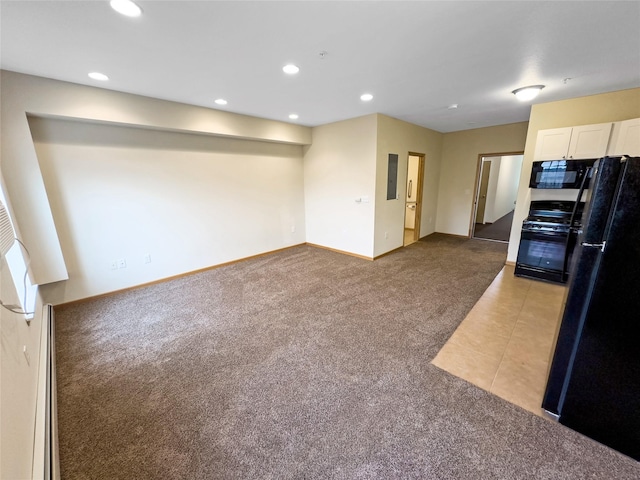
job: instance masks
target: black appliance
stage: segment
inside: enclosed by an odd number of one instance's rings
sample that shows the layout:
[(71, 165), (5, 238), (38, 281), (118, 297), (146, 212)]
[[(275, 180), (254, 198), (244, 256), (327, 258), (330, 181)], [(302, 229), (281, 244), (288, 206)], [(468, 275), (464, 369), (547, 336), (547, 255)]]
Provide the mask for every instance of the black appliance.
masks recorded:
[(584, 217), (584, 225), (579, 234), (571, 269), (569, 286), (550, 370), (542, 407), (565, 425), (640, 461), (640, 158), (606, 157), (596, 162), (591, 188), (587, 196)]
[[(530, 188), (547, 189), (579, 189), (583, 185), (583, 181), (594, 164), (597, 159), (585, 159), (581, 160), (563, 159), (562, 160), (542, 161), (534, 161), (530, 178)], [(588, 187), (588, 178), (585, 183), (585, 187)]]
[(568, 268), (577, 237), (577, 232), (580, 224), (584, 202), (568, 201), (532, 201), (530, 206), (529, 215), (523, 222), (520, 242), (514, 275), (545, 280), (558, 283), (566, 283), (568, 276)]

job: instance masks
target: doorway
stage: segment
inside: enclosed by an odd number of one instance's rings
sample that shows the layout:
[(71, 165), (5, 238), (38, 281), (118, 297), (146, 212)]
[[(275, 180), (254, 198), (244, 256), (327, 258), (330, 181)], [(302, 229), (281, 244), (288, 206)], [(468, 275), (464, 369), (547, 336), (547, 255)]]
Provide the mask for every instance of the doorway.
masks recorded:
[(409, 245), (419, 240), (420, 236), (420, 224), (422, 205), (422, 189), (424, 170), (424, 154), (413, 153), (409, 152), (408, 161), (406, 185), (405, 202), (404, 237), (404, 246)]
[(507, 153), (483, 154), (479, 156), (476, 191), (470, 229), (470, 236), (478, 239), (502, 242), (509, 242), (523, 159), (523, 152)]

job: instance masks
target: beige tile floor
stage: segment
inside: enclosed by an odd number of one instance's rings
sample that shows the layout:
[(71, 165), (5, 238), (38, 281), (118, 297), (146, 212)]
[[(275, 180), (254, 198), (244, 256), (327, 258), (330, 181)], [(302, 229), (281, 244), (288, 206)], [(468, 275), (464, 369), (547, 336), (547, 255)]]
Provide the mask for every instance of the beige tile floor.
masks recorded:
[(431, 363), (504, 399), (542, 416), (541, 405), (548, 369), (566, 287), (522, 278), (514, 277), (514, 267), (506, 265)]

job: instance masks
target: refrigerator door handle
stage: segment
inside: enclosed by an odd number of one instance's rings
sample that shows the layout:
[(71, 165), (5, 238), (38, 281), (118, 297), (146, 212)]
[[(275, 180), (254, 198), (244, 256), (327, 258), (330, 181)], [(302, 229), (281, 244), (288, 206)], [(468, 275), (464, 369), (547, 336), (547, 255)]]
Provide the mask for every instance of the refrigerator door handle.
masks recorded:
[(601, 252), (604, 252), (605, 250), (606, 245), (606, 241), (601, 242), (603, 243), (593, 243), (583, 242), (582, 241), (581, 246), (586, 247), (593, 247), (600, 248)]

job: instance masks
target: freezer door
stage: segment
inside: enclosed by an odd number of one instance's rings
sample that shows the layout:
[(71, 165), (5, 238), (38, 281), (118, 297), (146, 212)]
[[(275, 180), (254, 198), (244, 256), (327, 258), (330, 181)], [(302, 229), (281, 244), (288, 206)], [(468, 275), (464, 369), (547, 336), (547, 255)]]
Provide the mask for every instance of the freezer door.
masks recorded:
[(617, 189), (623, 163), (620, 157), (605, 157), (600, 159), (595, 163), (594, 167), (592, 187), (588, 191), (582, 222), (583, 237), (582, 241), (589, 243), (601, 243)]

